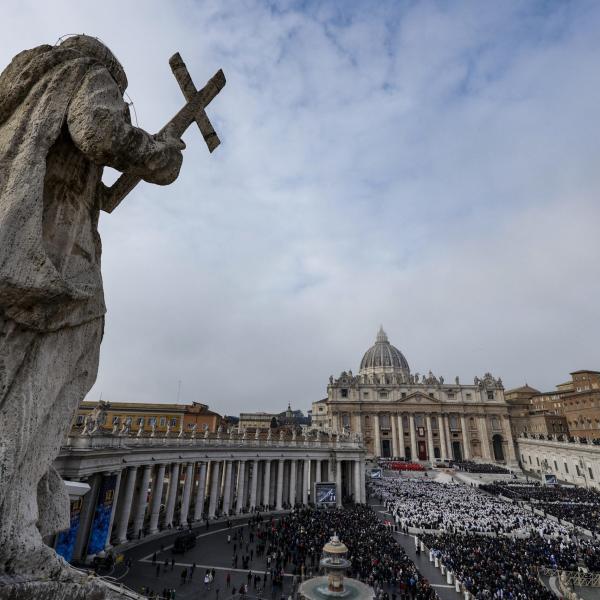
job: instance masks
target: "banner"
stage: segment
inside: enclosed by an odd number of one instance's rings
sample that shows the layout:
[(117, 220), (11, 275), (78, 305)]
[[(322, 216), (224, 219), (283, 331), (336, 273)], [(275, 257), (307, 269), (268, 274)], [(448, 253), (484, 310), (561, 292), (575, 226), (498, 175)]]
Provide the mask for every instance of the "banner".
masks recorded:
[(72, 559), (75, 543), (79, 527), (82, 502), (82, 497), (70, 501), (70, 526), (68, 530), (60, 532), (57, 537), (55, 548), (56, 552), (67, 561), (70, 562)]
[(102, 482), (99, 491), (93, 520), (91, 526), (87, 551), (86, 555), (94, 555), (104, 550), (107, 540), (113, 504), (117, 478), (116, 474), (103, 476)]

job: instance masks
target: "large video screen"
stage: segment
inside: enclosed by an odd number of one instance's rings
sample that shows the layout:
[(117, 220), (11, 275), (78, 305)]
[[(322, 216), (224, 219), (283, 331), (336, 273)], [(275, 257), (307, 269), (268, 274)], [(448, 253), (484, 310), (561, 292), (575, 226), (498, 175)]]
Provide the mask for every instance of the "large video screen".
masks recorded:
[(337, 488), (335, 482), (320, 482), (315, 484), (315, 501), (316, 505), (336, 504), (337, 500)]

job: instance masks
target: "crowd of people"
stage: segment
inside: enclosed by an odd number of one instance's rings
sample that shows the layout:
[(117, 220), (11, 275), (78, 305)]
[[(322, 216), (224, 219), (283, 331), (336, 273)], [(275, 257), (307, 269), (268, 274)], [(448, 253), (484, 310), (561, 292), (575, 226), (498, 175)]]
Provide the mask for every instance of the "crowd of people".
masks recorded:
[(383, 461), (379, 464), (384, 468), (389, 470), (400, 471), (425, 471), (425, 468), (422, 464), (406, 461), (389, 460), (391, 461)]
[(455, 461), (452, 463), (453, 467), (459, 470), (471, 473), (484, 474), (510, 474), (509, 470), (497, 464), (481, 463), (466, 461)]
[(381, 600), (387, 600), (392, 597), (400, 599), (433, 600), (438, 598), (436, 592), (420, 574), (401, 546), (396, 541), (393, 535), (368, 505), (353, 505), (343, 509), (319, 510), (308, 508), (298, 509), (278, 520), (271, 520), (268, 526), (257, 533), (260, 543), (258, 551), (271, 559), (276, 569), (283, 569), (296, 575), (312, 576), (317, 574), (324, 546), (334, 533), (346, 544), (353, 577), (373, 587)]
[(568, 534), (568, 527), (540, 516), (520, 506), (502, 501), (480, 491), (476, 488), (452, 483), (441, 483), (427, 479), (394, 479), (390, 478), (372, 482), (372, 488), (400, 527), (453, 532), (484, 533), (497, 535), (504, 534), (528, 535), (534, 533), (547, 536)]
[(483, 485), (479, 488), (491, 494), (509, 498), (516, 501), (522, 501), (533, 502), (533, 506), (547, 514), (596, 533), (600, 532), (600, 493), (596, 490), (577, 487), (551, 486), (545, 486), (536, 482), (524, 484), (520, 483), (495, 481), (495, 482)]

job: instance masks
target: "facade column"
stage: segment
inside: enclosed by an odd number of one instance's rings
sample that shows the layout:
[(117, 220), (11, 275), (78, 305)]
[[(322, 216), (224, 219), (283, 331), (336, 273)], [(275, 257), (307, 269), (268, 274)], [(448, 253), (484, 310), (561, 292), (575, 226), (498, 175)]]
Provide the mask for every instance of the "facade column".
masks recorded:
[(361, 476), (360, 467), (360, 460), (356, 460), (354, 463), (354, 499), (355, 503), (361, 503), (361, 487), (360, 480)]
[(194, 507), (194, 515), (193, 517), (194, 521), (200, 520), (204, 511), (205, 493), (206, 485), (207, 465), (206, 461), (199, 464), (199, 475), (198, 486), (196, 492)]
[(148, 498), (148, 488), (152, 469), (152, 465), (145, 465), (142, 475), (137, 502), (136, 510), (135, 510), (133, 522), (133, 535), (140, 537), (140, 532), (143, 528)]
[(443, 415), (444, 421), (444, 428), (446, 436), (447, 448), (447, 458), (452, 460), (453, 458), (452, 436), (450, 431), (449, 422), (449, 417), (448, 413)]
[(481, 443), (482, 453), (483, 459), (491, 460), (490, 443), (487, 425), (487, 417), (488, 416), (484, 415), (479, 417), (479, 421), (481, 433)]
[(127, 541), (127, 531), (132, 501), (137, 473), (137, 467), (129, 467), (127, 474), (126, 484), (122, 507), (120, 514), (117, 532), (117, 542), (120, 544)]
[(88, 478), (90, 489), (83, 498), (82, 509), (80, 515), (80, 521), (73, 552), (73, 559), (84, 559), (86, 553), (90, 530), (95, 512), (98, 494), (102, 477), (102, 473), (95, 473)]
[(271, 464), (271, 460), (269, 459), (264, 462), (264, 466), (263, 489), (263, 504), (267, 507), (267, 511), (270, 504), (270, 480)]
[(515, 446), (510, 425), (510, 422), (507, 415), (505, 415), (502, 422), (503, 432), (507, 440), (508, 460), (509, 464), (517, 464), (517, 459), (515, 450)]
[(381, 444), (380, 433), (379, 414), (375, 413), (373, 416), (374, 438), (374, 457), (381, 457)]
[(250, 508), (252, 512), (255, 508), (257, 503), (257, 493), (258, 477), (259, 461), (254, 459), (253, 463), (251, 479), (250, 502)]
[(418, 459), (417, 445), (416, 432), (415, 421), (415, 417), (412, 412), (409, 416), (410, 437), (411, 445), (411, 461), (417, 461)]
[(356, 412), (355, 414), (354, 412), (355, 422), (355, 431), (362, 434), (362, 419), (361, 414), (360, 412)]
[(284, 464), (284, 459), (278, 459), (277, 477), (276, 498), (276, 510), (282, 510), (283, 494), (283, 486)]
[(165, 511), (165, 527), (173, 526), (173, 518), (179, 484), (179, 471), (180, 467), (179, 463), (172, 463), (171, 465), (169, 479), (169, 487), (167, 497), (167, 503)]
[(181, 507), (180, 516), (180, 525), (185, 526), (188, 524), (188, 518), (191, 494), (192, 482), (194, 478), (194, 463), (190, 462), (186, 467), (185, 481), (184, 483)]
[(440, 445), (441, 459), (443, 460), (447, 460), (447, 449), (446, 436), (445, 415), (441, 414), (438, 417), (439, 441)]
[(122, 471), (118, 470), (117, 476), (113, 498), (113, 502), (111, 510), (111, 514), (109, 522), (105, 547), (105, 551), (109, 551), (112, 547), (110, 542), (114, 523), (115, 516), (116, 514), (121, 481), (122, 477)]
[(289, 502), (293, 509), (294, 505), (295, 507), (296, 501), (296, 495), (297, 473), (297, 459), (292, 459), (290, 467), (290, 475), (289, 498)]
[(246, 460), (239, 460), (238, 479), (238, 485), (237, 496), (236, 513), (239, 514), (243, 513), (246, 505), (245, 498), (246, 494), (245, 481), (245, 472)]
[(337, 506), (340, 507), (342, 506), (342, 460), (337, 458), (336, 463), (336, 490)]
[(465, 415), (461, 414), (460, 418), (461, 422), (461, 426), (463, 441), (463, 460), (469, 460), (471, 455), (470, 450), (469, 438), (467, 430), (467, 425)]
[(308, 505), (308, 492), (310, 484), (310, 459), (304, 459), (304, 468), (302, 482), (302, 501), (304, 505)]
[(426, 414), (427, 439), (428, 447), (428, 458), (432, 465), (435, 457), (434, 450), (433, 437), (430, 414)]
[(157, 467), (155, 477), (153, 477), (152, 486), (152, 495), (150, 513), (149, 533), (154, 535), (158, 530), (158, 523), (164, 483), (165, 465), (160, 463)]
[(398, 439), (396, 421), (396, 415), (391, 414), (389, 415), (391, 422), (392, 444), (392, 454), (395, 459), (400, 456), (398, 448)]
[(231, 496), (232, 470), (233, 464), (231, 460), (227, 460), (226, 465), (223, 500), (223, 513), (226, 517), (229, 515)]
[(406, 458), (405, 446), (404, 439), (404, 435), (403, 416), (401, 412), (397, 416), (397, 425), (399, 445), (399, 456)]
[(221, 463), (217, 459), (210, 462), (210, 472), (211, 486), (209, 504), (209, 517), (215, 517), (218, 506), (218, 502), (220, 477), (220, 469)]

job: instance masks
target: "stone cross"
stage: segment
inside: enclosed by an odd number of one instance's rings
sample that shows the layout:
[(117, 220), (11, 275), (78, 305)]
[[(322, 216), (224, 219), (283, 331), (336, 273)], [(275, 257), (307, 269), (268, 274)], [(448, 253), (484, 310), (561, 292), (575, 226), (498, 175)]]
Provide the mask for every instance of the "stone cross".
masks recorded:
[[(171, 68), (187, 102), (181, 110), (161, 129), (158, 135), (164, 134), (167, 129), (171, 129), (173, 135), (180, 138), (190, 125), (195, 122), (198, 126), (211, 153), (219, 145), (220, 141), (207, 116), (204, 109), (218, 94), (225, 85), (226, 81), (224, 74), (221, 69), (212, 77), (202, 89), (196, 90), (194, 84), (180, 55), (176, 53), (169, 61)], [(139, 176), (123, 173), (108, 190), (102, 202), (102, 210), (111, 213), (120, 203), (136, 186), (141, 180)]]

